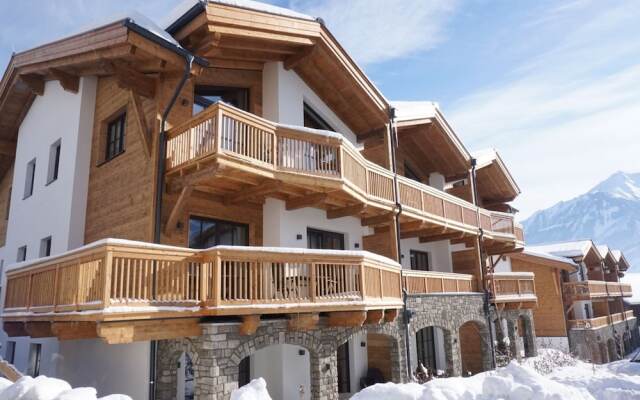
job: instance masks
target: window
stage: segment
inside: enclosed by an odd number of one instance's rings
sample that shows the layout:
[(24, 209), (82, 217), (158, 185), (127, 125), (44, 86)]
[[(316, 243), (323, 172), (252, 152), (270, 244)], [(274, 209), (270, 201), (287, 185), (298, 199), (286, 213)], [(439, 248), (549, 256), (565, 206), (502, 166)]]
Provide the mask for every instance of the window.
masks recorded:
[(17, 256), (17, 262), (21, 262), (26, 260), (27, 252), (27, 246), (25, 245), (26, 246), (22, 246), (18, 249)]
[(39, 257), (47, 257), (51, 255), (51, 247), (52, 237), (50, 236), (45, 238), (41, 239)]
[(422, 182), (422, 181), (417, 173), (415, 173), (405, 162), (404, 167), (404, 176), (408, 178), (414, 180), (418, 182)]
[(108, 123), (107, 128), (105, 161), (111, 160), (116, 156), (124, 152), (125, 144), (125, 133), (126, 113), (123, 113)]
[(58, 178), (59, 167), (61, 147), (61, 139), (58, 139), (55, 143), (51, 145), (49, 155), (49, 163), (47, 180), (47, 184), (51, 183)]
[(250, 357), (245, 357), (240, 361), (239, 368), (239, 373), (238, 384), (240, 387), (246, 385), (250, 382), (251, 378), (250, 373)]
[(6, 344), (5, 356), (5, 360), (11, 364), (13, 364), (15, 359), (15, 348), (16, 342), (14, 341), (7, 341)]
[(39, 376), (40, 372), (40, 366), (42, 345), (39, 343), (31, 343), (29, 353), (29, 362), (28, 367), (27, 374), (33, 377)]
[(349, 393), (351, 390), (349, 360), (349, 348), (348, 346), (349, 342), (347, 341), (338, 347), (337, 352), (338, 386), (338, 393)]
[(417, 270), (428, 271), (430, 270), (429, 265), (429, 253), (427, 252), (412, 250), (410, 250), (410, 265), (412, 270)]
[(244, 246), (248, 245), (248, 225), (233, 222), (197, 217), (191, 217), (189, 221), (189, 247), (199, 249), (209, 248), (218, 245), (229, 245)]
[(434, 327), (427, 327), (420, 330), (416, 333), (416, 345), (418, 362), (430, 370), (436, 370), (435, 351)]
[(309, 249), (322, 249), (345, 250), (345, 245), (344, 234), (308, 228), (307, 230), (308, 246)]
[(217, 102), (221, 101), (243, 110), (249, 111), (249, 106), (248, 102), (249, 96), (249, 91), (245, 88), (210, 86), (196, 86), (194, 92), (193, 115), (197, 114)]
[(7, 201), (6, 205), (5, 216), (5, 220), (7, 220), (9, 219), (10, 207), (11, 203), (12, 187), (10, 187), (8, 193)]
[(303, 104), (304, 116), (304, 126), (310, 128), (323, 130), (334, 131), (336, 130), (328, 123), (315, 111), (307, 104), (305, 103)]
[(33, 193), (35, 174), (36, 162), (35, 158), (30, 161), (27, 165), (25, 181), (24, 196), (25, 199), (31, 196)]

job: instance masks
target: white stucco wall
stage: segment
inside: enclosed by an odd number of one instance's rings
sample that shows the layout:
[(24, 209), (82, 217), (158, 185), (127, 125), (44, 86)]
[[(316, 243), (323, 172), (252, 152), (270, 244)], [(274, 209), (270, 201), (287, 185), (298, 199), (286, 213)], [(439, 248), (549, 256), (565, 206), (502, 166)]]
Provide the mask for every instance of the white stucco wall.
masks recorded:
[[(267, 347), (256, 352), (250, 357), (250, 370), (251, 378), (263, 377), (267, 383), (267, 387), (270, 394), (273, 399), (291, 400), (309, 400), (311, 396), (310, 357), (309, 351), (302, 347), (288, 344), (282, 345), (278, 344)], [(304, 354), (300, 355), (301, 350)]]
[(303, 104), (306, 103), (338, 132), (342, 134), (355, 145), (357, 145), (356, 135), (341, 120), (299, 76), (292, 70), (285, 70), (282, 62), (265, 63), (263, 71), (263, 116), (272, 121), (291, 125), (304, 126)]
[[(19, 128), (6, 244), (1, 253), (5, 271), (16, 262), (18, 248), (27, 245), (27, 260), (39, 257), (41, 239), (52, 236), (51, 255), (83, 245), (91, 142), (97, 80), (94, 76), (80, 79), (80, 88), (77, 94), (64, 91), (57, 81), (46, 82), (44, 96), (37, 96)], [(14, 364), (22, 371), (27, 370), (30, 343), (42, 343), (40, 374), (56, 376), (56, 364), (60, 358), (57, 339), (34, 339), (24, 338), (9, 338), (16, 343)], [(61, 145), (58, 179), (48, 184), (50, 147), (60, 139)], [(24, 198), (27, 164), (35, 158), (36, 164), (32, 196)], [(3, 330), (0, 337), (5, 349), (7, 338)]]
[(410, 269), (410, 251), (413, 250), (421, 251), (429, 253), (429, 264), (432, 271), (445, 272), (452, 272), (452, 260), (450, 244), (449, 240), (445, 240), (426, 243), (420, 243), (418, 238), (411, 238), (407, 239), (401, 239), (401, 263), (403, 268)]
[(495, 272), (512, 272), (511, 264), (511, 260), (510, 257), (505, 257), (503, 258), (499, 256), (492, 256), (492, 262), (496, 262), (497, 259), (497, 263), (495, 267)]
[(443, 191), (445, 187), (446, 183), (445, 177), (441, 174), (436, 172), (434, 172), (429, 175), (429, 183), (428, 181), (429, 186), (433, 187), (439, 190)]

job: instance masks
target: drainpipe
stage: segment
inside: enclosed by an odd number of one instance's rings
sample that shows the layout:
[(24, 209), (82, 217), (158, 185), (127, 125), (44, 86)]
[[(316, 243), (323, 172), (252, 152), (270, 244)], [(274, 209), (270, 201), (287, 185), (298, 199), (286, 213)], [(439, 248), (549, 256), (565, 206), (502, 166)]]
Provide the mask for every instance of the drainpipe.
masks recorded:
[[(393, 174), (393, 180), (395, 208), (395, 234), (397, 250), (397, 262), (401, 265), (402, 257), (401, 252), (400, 217), (402, 210), (402, 205), (400, 200), (399, 187), (397, 172), (397, 167), (396, 152), (398, 147), (397, 128), (395, 121), (395, 108), (390, 108), (389, 113), (389, 129), (391, 145), (391, 167)], [(407, 307), (407, 299), (408, 295), (405, 287), (402, 284), (403, 306), (403, 316), (405, 343), (405, 351), (407, 374), (409, 379), (412, 375), (409, 327), (411, 315)], [(400, 270), (401, 282), (404, 282), (402, 265)]]
[[(161, 128), (158, 144), (157, 166), (155, 202), (154, 229), (154, 243), (161, 244), (162, 208), (163, 193), (165, 189), (165, 181), (164, 177), (166, 170), (166, 163), (165, 165), (167, 143), (166, 142), (166, 122), (169, 114), (175, 104), (179, 95), (190, 76), (191, 70), (195, 57), (190, 54), (185, 54), (185, 67), (183, 75), (162, 115)], [(156, 387), (157, 370), (156, 366), (158, 343), (154, 339), (150, 344), (149, 378), (149, 400), (156, 400)], [(155, 283), (152, 290), (155, 294)]]
[[(478, 217), (478, 225), (479, 229), (478, 246), (479, 248), (481, 268), (480, 269), (481, 279), (483, 286), (483, 309), (487, 323), (487, 326), (489, 334), (492, 368), (496, 369), (496, 356), (492, 323), (490, 313), (490, 293), (484, 276), (486, 264), (485, 263), (486, 261), (484, 245), (484, 234)], [(474, 205), (478, 206), (478, 189), (476, 183), (476, 172), (477, 160), (473, 157), (471, 160), (471, 177), (473, 201)]]

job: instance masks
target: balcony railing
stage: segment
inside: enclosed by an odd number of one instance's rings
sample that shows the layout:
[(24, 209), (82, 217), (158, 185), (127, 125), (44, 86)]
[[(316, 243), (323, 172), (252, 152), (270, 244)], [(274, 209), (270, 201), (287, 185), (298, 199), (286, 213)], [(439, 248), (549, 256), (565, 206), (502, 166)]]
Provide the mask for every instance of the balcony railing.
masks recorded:
[[(389, 209), (394, 207), (393, 178), (392, 172), (369, 161), (347, 140), (340, 134), (298, 127), (280, 125), (222, 103), (217, 103), (191, 119), (169, 130), (167, 149), (167, 173), (171, 175), (192, 168), (213, 157), (223, 162), (241, 163), (244, 168), (254, 168), (258, 172), (283, 181), (300, 183), (307, 179), (312, 186), (325, 185), (333, 188), (341, 184), (341, 188), (366, 201), (369, 205)], [(398, 177), (400, 199), (403, 206), (403, 215), (443, 225), (476, 234), (481, 227), (489, 238), (513, 240), (522, 234), (515, 225), (513, 215), (481, 209), (470, 203), (444, 192), (404, 177)]]
[(412, 270), (410, 271), (405, 270), (403, 273), (403, 280), (408, 294), (426, 294), (449, 293), (463, 293), (476, 292), (476, 284), (473, 275), (452, 273), (421, 271)]
[(627, 297), (632, 296), (632, 288), (630, 284), (615, 282), (598, 281), (594, 280), (587, 280), (589, 281), (569, 282), (565, 282), (563, 285), (565, 296), (575, 301), (578, 300), (588, 300), (596, 298), (619, 297)]
[(492, 274), (491, 279), (492, 284), (493, 302), (498, 303), (526, 303), (537, 302), (537, 298), (535, 288), (534, 274), (526, 272), (497, 272)]
[(73, 314), (81, 321), (84, 317), (98, 319), (106, 317), (114, 319), (118, 314), (147, 314), (156, 312), (198, 315), (241, 315), (249, 313), (290, 313), (304, 311), (343, 310), (360, 310), (371, 307), (396, 308), (402, 306), (400, 267), (390, 259), (366, 252), (334, 251), (279, 248), (241, 247), (219, 246), (204, 251), (109, 239), (57, 257), (51, 257), (7, 272), (7, 286), (4, 313), (5, 318), (43, 315), (50, 316)]
[(609, 316), (605, 316), (588, 319), (569, 320), (569, 325), (571, 329), (596, 329), (608, 326), (612, 324), (618, 323), (635, 318), (631, 309), (622, 313), (616, 313)]

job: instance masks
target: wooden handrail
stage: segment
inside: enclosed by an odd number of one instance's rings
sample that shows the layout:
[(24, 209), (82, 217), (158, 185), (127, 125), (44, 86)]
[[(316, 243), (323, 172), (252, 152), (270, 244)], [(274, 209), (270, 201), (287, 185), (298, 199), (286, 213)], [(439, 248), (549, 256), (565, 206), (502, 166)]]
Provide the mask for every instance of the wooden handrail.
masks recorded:
[(407, 270), (403, 271), (404, 283), (406, 289), (409, 294), (423, 294), (446, 293), (461, 293), (476, 292), (474, 275), (428, 271)]
[(588, 281), (568, 282), (563, 283), (565, 294), (578, 300), (600, 297), (625, 297), (633, 295), (631, 285), (620, 282), (612, 282), (592, 280), (586, 280)]
[(492, 289), (493, 300), (498, 302), (505, 301), (518, 301), (522, 299), (526, 299), (530, 301), (536, 299), (535, 281), (533, 273), (518, 273), (510, 272), (506, 273), (496, 272), (491, 275), (491, 279), (493, 283), (493, 291)]
[[(340, 178), (348, 188), (372, 203), (388, 208), (394, 206), (393, 173), (368, 160), (347, 140), (336, 134), (300, 127), (279, 125), (252, 114), (222, 103), (216, 103), (191, 119), (169, 130), (167, 152), (167, 173), (172, 174), (181, 169), (190, 167), (202, 159), (213, 155), (229, 157), (259, 168), (264, 168), (273, 172), (294, 173), (328, 179)], [(488, 235), (522, 237), (522, 232), (516, 229), (513, 215), (483, 209), (453, 195), (399, 175), (400, 199), (406, 214), (415, 214), (418, 218), (436, 219), (462, 230), (477, 233), (480, 227)]]
[(23, 375), (17, 368), (4, 359), (0, 358), (0, 374), (10, 381), (15, 382), (20, 379)]
[(624, 321), (626, 319), (632, 318), (634, 317), (632, 309), (627, 311), (619, 313), (612, 314), (609, 316), (604, 316), (587, 319), (583, 319), (569, 320), (570, 328), (575, 329), (596, 329)]

